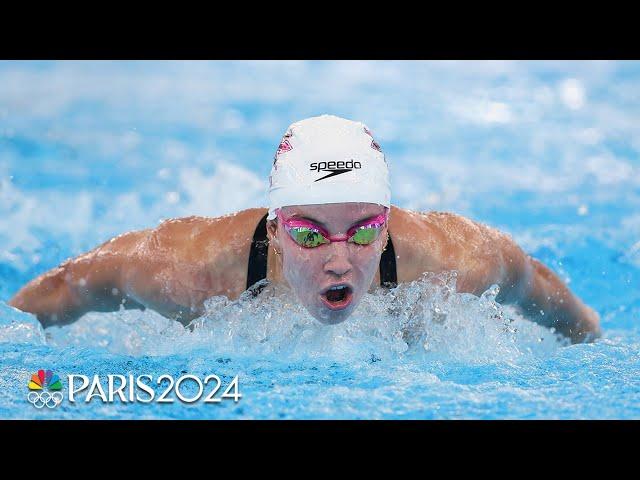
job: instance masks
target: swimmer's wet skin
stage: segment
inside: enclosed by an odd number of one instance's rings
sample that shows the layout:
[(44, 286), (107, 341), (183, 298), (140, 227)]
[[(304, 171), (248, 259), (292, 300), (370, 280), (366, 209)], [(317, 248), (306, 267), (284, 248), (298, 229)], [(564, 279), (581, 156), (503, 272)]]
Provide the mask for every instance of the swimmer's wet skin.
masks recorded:
[[(390, 236), (393, 240), (398, 283), (417, 280), (426, 272), (458, 271), (457, 291), (479, 295), (495, 283), (501, 288), (497, 301), (517, 306), (526, 318), (555, 329), (575, 342), (591, 341), (601, 335), (598, 314), (578, 299), (550, 269), (524, 253), (507, 234), (455, 214), (434, 212), (420, 213), (391, 206), (385, 157), (363, 124), (325, 115), (293, 124), (282, 139), (270, 176), (270, 208), (256, 208), (217, 218), (189, 217), (165, 221), (156, 228), (126, 233), (110, 240), (84, 255), (71, 259), (28, 283), (9, 302), (12, 306), (34, 314), (44, 326), (69, 324), (88, 311), (112, 311), (121, 308), (149, 308), (185, 324), (204, 313), (204, 300), (216, 295), (237, 299), (247, 286), (247, 266), (253, 233), (261, 219), (268, 214), (266, 229), (269, 243), (266, 278), (271, 283), (288, 287), (309, 313), (323, 323), (338, 323), (349, 317), (365, 293), (380, 285), (379, 261)], [(350, 160), (361, 168), (318, 171), (309, 168), (309, 162), (328, 163), (327, 158)], [(368, 230), (354, 235), (364, 225)]]

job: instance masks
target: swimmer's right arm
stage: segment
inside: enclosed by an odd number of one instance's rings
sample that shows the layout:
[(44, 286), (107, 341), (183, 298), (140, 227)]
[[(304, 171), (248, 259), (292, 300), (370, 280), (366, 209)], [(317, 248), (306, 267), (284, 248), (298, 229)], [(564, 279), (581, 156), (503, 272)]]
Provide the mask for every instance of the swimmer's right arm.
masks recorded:
[(21, 310), (35, 315), (44, 327), (55, 325), (63, 325), (71, 323), (88, 311), (114, 311), (120, 308), (144, 308), (141, 304), (128, 294), (122, 283), (125, 271), (139, 262), (134, 253), (149, 234), (150, 230), (143, 230), (124, 234), (107, 241), (90, 252), (66, 261), (57, 267), (41, 275), (28, 283), (10, 300), (9, 304)]
[(264, 208), (248, 209), (233, 215), (216, 218), (194, 216), (167, 220), (154, 228), (126, 233), (116, 237), (85, 254), (66, 262), (28, 283), (8, 303), (21, 310), (35, 314), (44, 326), (69, 324), (88, 311), (115, 311), (121, 308), (149, 308), (168, 318), (174, 319), (186, 324), (203, 314), (205, 300), (217, 294), (236, 299), (246, 288), (246, 262), (255, 225), (266, 212)]

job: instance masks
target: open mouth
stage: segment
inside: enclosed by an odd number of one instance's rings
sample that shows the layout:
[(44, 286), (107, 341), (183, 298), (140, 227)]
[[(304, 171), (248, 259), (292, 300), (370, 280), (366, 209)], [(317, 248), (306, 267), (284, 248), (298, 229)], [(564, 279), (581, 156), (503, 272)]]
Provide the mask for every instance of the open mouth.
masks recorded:
[(332, 286), (324, 291), (321, 295), (322, 300), (329, 309), (334, 310), (340, 310), (346, 308), (351, 303), (353, 294), (351, 287), (345, 284), (341, 284)]

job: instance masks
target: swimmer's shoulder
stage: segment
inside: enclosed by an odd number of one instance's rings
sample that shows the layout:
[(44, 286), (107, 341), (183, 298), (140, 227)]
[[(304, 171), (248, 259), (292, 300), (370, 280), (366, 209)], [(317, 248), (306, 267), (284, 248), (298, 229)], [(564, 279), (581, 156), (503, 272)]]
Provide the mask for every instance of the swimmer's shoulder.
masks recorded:
[(185, 260), (204, 260), (230, 254), (240, 254), (245, 250), (249, 249), (256, 226), (260, 220), (267, 212), (267, 208), (252, 208), (216, 217), (192, 216), (168, 219), (160, 223), (151, 233), (150, 241), (157, 249), (162, 250), (166, 249), (181, 253)]
[(399, 282), (416, 280), (425, 272), (429, 271), (433, 272), (443, 270), (444, 244), (446, 237), (435, 212), (419, 212), (392, 206), (389, 221), (389, 231), (394, 245)]
[(389, 229), (394, 239), (398, 237), (399, 239), (410, 240), (414, 243), (422, 244), (426, 240), (436, 241), (441, 240), (445, 237), (447, 232), (453, 228), (456, 229), (465, 224), (465, 218), (459, 215), (447, 212), (431, 211), (423, 212), (392, 206), (389, 223)]
[(245, 289), (247, 270), (247, 261), (255, 228), (266, 212), (267, 208), (253, 208), (218, 217), (192, 216), (169, 219), (162, 222), (156, 227), (151, 229), (141, 250), (145, 252), (141, 258), (146, 262), (138, 262), (155, 265), (158, 273), (153, 276), (161, 280), (165, 291), (173, 291), (177, 302), (181, 304), (197, 303), (214, 295), (224, 295), (234, 299)]
[(480, 292), (486, 287), (486, 282), (494, 272), (501, 272), (504, 266), (520, 264), (524, 257), (521, 250), (509, 235), (492, 227), (455, 213), (434, 211), (426, 212), (415, 212), (403, 209), (395, 209), (395, 218), (391, 217), (389, 227), (397, 255), (398, 275), (400, 281), (409, 281), (417, 279), (425, 272), (458, 271), (458, 285), (463, 291)]
[(419, 212), (392, 206), (389, 228), (397, 255), (399, 276), (404, 277), (400, 272), (404, 271), (409, 279), (418, 278), (425, 270), (434, 272), (465, 269), (470, 258), (491, 256), (498, 246), (507, 236), (495, 229), (455, 213), (437, 211)]
[(416, 235), (420, 238), (424, 235), (431, 236), (433, 240), (451, 242), (467, 245), (471, 242), (498, 240), (509, 236), (494, 228), (456, 213), (437, 211), (419, 212), (392, 206), (392, 213), (390, 221), (390, 230), (394, 232), (397, 230), (403, 236), (412, 235), (414, 239)]

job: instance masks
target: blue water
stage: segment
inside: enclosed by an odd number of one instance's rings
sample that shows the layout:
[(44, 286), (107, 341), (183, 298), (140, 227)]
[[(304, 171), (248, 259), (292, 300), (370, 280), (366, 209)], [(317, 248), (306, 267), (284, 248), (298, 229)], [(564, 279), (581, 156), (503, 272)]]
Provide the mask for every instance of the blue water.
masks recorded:
[[(640, 288), (640, 62), (0, 62), (0, 418), (640, 418)], [(509, 232), (526, 251), (554, 269), (578, 296), (600, 313), (605, 336), (593, 344), (567, 345), (551, 332), (494, 303), (491, 291), (480, 298), (455, 292), (455, 277), (425, 279), (392, 292), (369, 295), (345, 324), (320, 326), (282, 292), (270, 288), (257, 300), (210, 299), (207, 314), (188, 329), (147, 310), (87, 314), (73, 325), (42, 330), (34, 316), (11, 309), (5, 302), (29, 279), (123, 231), (153, 226), (163, 219), (194, 214), (215, 216), (265, 203), (266, 180), (277, 143), (290, 122), (325, 112), (365, 121), (383, 147), (392, 170), (393, 204), (412, 209), (453, 211)], [(38, 410), (26, 401), (28, 378), (42, 367), (54, 370), (66, 383), (67, 374), (100, 375), (105, 386), (107, 375), (219, 375), (224, 388), (237, 374), (242, 398), (214, 404), (63, 402), (58, 408)], [(195, 383), (184, 383), (184, 392), (194, 392)]]

